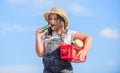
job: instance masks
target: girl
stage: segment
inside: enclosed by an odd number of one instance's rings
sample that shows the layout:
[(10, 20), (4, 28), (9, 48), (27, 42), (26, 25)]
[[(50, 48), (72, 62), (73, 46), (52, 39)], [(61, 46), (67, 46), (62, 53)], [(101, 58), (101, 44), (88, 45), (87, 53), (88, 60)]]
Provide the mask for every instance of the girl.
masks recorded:
[(62, 43), (72, 44), (71, 43), (72, 39), (79, 39), (83, 41), (84, 41), (84, 45), (83, 50), (82, 49), (79, 53), (80, 57), (80, 61), (83, 62), (85, 61), (85, 57), (87, 53), (90, 48), (92, 40), (93, 39), (89, 36), (75, 31), (69, 30), (67, 30), (67, 27), (69, 23), (69, 21), (66, 13), (63, 9), (59, 8), (52, 8), (50, 12), (45, 12), (44, 15), (45, 20), (52, 26), (47, 30), (49, 31), (45, 32), (43, 32), (41, 27), (37, 29), (36, 34), (36, 51), (39, 57), (43, 57), (44, 71), (42, 72), (47, 73), (73, 73), (73, 69), (70, 62), (66, 61), (60, 59), (60, 52), (59, 48)]

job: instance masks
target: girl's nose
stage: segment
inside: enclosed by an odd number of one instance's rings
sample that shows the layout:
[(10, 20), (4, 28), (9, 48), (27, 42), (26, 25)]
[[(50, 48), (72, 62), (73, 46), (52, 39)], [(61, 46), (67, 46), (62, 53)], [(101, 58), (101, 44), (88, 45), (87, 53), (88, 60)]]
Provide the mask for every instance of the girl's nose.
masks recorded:
[(51, 22), (52, 23), (54, 23), (56, 21), (52, 19)]

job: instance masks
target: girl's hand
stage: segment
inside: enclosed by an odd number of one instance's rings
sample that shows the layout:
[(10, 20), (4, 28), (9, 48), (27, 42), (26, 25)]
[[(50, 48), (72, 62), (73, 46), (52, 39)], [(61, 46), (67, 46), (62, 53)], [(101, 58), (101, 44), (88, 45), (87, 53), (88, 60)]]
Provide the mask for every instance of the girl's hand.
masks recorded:
[(40, 37), (44, 35), (45, 32), (43, 32), (41, 27), (37, 29), (36, 32), (36, 37)]
[(80, 62), (85, 62), (86, 61), (87, 51), (85, 50), (81, 50), (78, 54)]

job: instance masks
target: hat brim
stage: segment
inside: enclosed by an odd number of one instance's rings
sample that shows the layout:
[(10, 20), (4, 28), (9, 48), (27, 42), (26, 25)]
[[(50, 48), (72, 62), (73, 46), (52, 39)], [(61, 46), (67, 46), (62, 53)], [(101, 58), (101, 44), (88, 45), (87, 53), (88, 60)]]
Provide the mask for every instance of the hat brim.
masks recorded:
[(55, 12), (45, 12), (44, 15), (45, 20), (48, 21), (48, 16), (51, 14), (56, 14), (62, 17), (65, 21), (65, 27), (67, 27), (69, 23), (68, 17), (67, 17), (62, 14)]

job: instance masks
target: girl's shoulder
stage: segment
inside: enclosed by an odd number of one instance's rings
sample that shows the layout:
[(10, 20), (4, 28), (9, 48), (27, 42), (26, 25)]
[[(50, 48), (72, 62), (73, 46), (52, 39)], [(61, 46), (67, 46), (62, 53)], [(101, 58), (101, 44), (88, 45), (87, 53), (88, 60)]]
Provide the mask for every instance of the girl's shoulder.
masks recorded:
[(74, 30), (67, 30), (67, 35), (70, 36), (75, 34), (77, 32)]
[(71, 42), (76, 32), (77, 31), (71, 30), (67, 30), (67, 33), (65, 34), (64, 43), (71, 44)]

